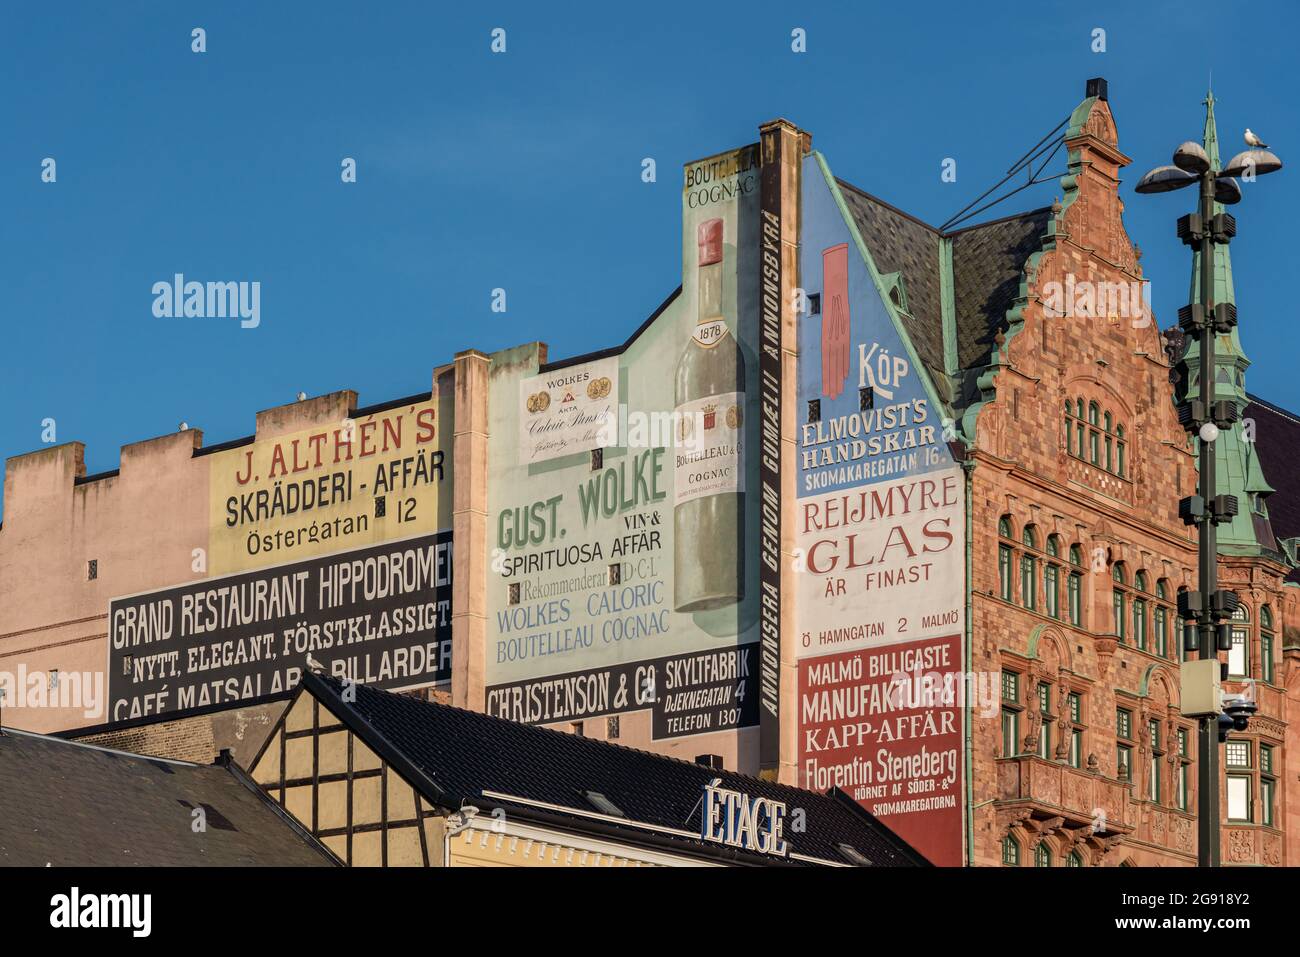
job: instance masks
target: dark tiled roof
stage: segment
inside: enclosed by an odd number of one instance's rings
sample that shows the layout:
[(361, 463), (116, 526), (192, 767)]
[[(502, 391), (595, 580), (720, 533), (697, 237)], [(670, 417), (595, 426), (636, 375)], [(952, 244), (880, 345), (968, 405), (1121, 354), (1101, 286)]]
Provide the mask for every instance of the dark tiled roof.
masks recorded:
[[(1252, 395), (1242, 417), (1255, 421), (1255, 447), (1265, 479), (1275, 492), (1265, 500), (1273, 535), (1279, 540), (1300, 537), (1300, 417)], [(1289, 576), (1289, 581), (1300, 581), (1300, 568)]]
[(939, 262), (939, 232), (932, 227), (842, 180), (837, 180), (847, 205), (879, 271), (883, 274), (898, 272), (903, 277), (910, 313), (903, 317), (907, 333), (919, 357), (926, 365), (936, 383), (943, 382), (944, 359)]
[(958, 364), (964, 369), (983, 365), (990, 353), (996, 334), (1006, 327), (1006, 313), (1019, 294), (1025, 265), (1030, 256), (1041, 248), (1051, 214), (1050, 206), (952, 232), (954, 293), (958, 339)]
[[(270, 802), (233, 767), (161, 760), (7, 729), (0, 736), (0, 866), (328, 866), (334, 863), (326, 851)], [(192, 828), (192, 808), (205, 807), (207, 830), (197, 833)]]
[(837, 180), (854, 221), (880, 272), (902, 274), (911, 313), (902, 316), (907, 334), (944, 400), (959, 407), (965, 404), (960, 396), (948, 396), (945, 375), (939, 247), (940, 238), (952, 239), (953, 284), (958, 366), (962, 370), (984, 366), (998, 332), (1005, 328), (1007, 311), (1017, 297), (1026, 261), (1040, 248), (1052, 213), (1049, 206), (947, 233), (938, 230), (842, 180)]
[[(843, 864), (850, 863), (836, 845), (846, 843), (876, 865), (913, 865), (925, 862), (917, 852), (840, 792), (816, 793), (558, 731), (528, 725), (358, 685), (353, 703), (343, 703), (339, 680), (308, 673), (299, 693), (312, 693), (400, 772), (404, 761), (435, 784), (439, 793), (424, 795), (434, 803), (456, 810), (464, 800), (476, 805), (485, 790), (580, 812), (570, 822), (579, 832), (596, 808), (583, 796), (586, 791), (600, 792), (631, 821), (698, 834), (704, 784), (721, 777), (724, 787), (785, 802), (790, 813), (802, 808), (806, 815), (806, 830), (800, 833), (787, 825), (784, 833), (792, 852)], [(712, 852), (716, 847), (690, 836), (678, 836), (683, 852)], [(635, 841), (639, 828), (626, 826), (627, 839)]]

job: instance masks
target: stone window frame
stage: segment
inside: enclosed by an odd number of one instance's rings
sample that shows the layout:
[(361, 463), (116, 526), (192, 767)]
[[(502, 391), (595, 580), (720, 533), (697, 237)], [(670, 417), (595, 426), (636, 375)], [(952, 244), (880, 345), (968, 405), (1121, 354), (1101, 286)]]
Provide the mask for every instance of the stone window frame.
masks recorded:
[[(1020, 528), (1019, 535), (1013, 516), (1008, 513), (999, 516), (997, 531), (998, 552), (997, 557), (998, 579), (996, 596), (1002, 600), (1055, 622), (1064, 622), (1061, 591), (1064, 584), (1066, 592), (1064, 614), (1070, 615), (1070, 588), (1078, 588), (1080, 613), (1083, 607), (1082, 590), (1082, 548), (1077, 542), (1064, 554), (1063, 537), (1057, 532), (1046, 532), (1037, 523), (1028, 522)], [(1055, 581), (1056, 595), (1049, 601), (1047, 589), (1049, 578)], [(1079, 622), (1068, 619), (1076, 627), (1082, 627), (1082, 618)], [(1048, 569), (1054, 570), (1049, 577)]]
[(1036, 700), (1029, 705), (1035, 708), (1040, 722), (1035, 754), (1045, 760), (1053, 760), (1052, 731), (1060, 717), (1054, 709), (1053, 699), (1056, 686), (1046, 679), (1040, 679), (1035, 687)]
[(1168, 578), (1157, 578), (1151, 612), (1152, 616), (1151, 629), (1153, 640), (1153, 654), (1165, 660), (1178, 660), (1177, 656), (1170, 656), (1171, 621), (1177, 622), (1176, 607), (1170, 603)]
[(1150, 756), (1149, 761), (1146, 797), (1149, 802), (1163, 806), (1167, 791), (1160, 769), (1161, 762), (1166, 756), (1165, 745), (1162, 740), (1164, 725), (1164, 719), (1160, 717), (1148, 717), (1148, 736), (1150, 741), (1149, 752)]
[(1083, 395), (1079, 394), (1072, 401), (1069, 397), (1064, 402), (1064, 424), (1066, 432), (1065, 450), (1069, 456), (1125, 481), (1131, 481), (1128, 458), (1129, 442), (1124, 423), (1111, 410), (1096, 399), (1089, 399), (1086, 404)]
[(1277, 798), (1279, 775), (1277, 764), (1278, 746), (1260, 739), (1259, 746), (1259, 815), (1261, 824), (1270, 827), (1277, 827)]
[(1066, 699), (1070, 728), (1070, 739), (1068, 745), (1067, 763), (1073, 768), (1082, 769), (1085, 763), (1084, 755), (1087, 729), (1086, 718), (1086, 697), (1084, 692), (1070, 687), (1067, 691)]
[(1021, 850), (1020, 843), (1012, 834), (1008, 833), (1002, 840), (1001, 845), (1002, 866), (1021, 866)]
[[(1134, 753), (1136, 749), (1136, 741), (1133, 737), (1134, 708), (1117, 706), (1115, 727), (1116, 755), (1115, 776), (1117, 781), (1130, 783), (1134, 782)], [(1127, 769), (1127, 776), (1121, 773), (1122, 769)]]
[(1003, 515), (998, 520), (998, 597), (1004, 601), (1015, 603), (1016, 570), (1014, 542), (1014, 526), (1010, 515)]
[(1192, 805), (1191, 801), (1193, 788), (1191, 780), (1192, 766), (1192, 739), (1195, 729), (1180, 725), (1175, 730), (1177, 763), (1175, 769), (1176, 779), (1174, 783), (1174, 807), (1184, 812), (1190, 812)]
[[(1023, 686), (1023, 673), (1004, 666), (1000, 673), (1000, 750), (1002, 758), (1012, 758), (1022, 754), (1020, 744), (1021, 717), (1026, 707), (1021, 699), (1021, 690)], [(1011, 752), (1007, 753), (1008, 740), (1011, 745)], [(1011, 731), (1008, 735), (1008, 725)], [(1007, 694), (1010, 686), (1011, 693)]]
[[(1224, 747), (1223, 762), (1226, 788), (1230, 779), (1245, 780), (1247, 790), (1246, 817), (1230, 817), (1228, 805), (1224, 807), (1225, 820), (1234, 824), (1251, 824), (1278, 829), (1278, 809), (1279, 783), (1282, 779), (1281, 757), (1283, 752), (1281, 741), (1259, 736), (1230, 736)], [(1229, 757), (1235, 750), (1244, 752), (1245, 762), (1229, 763)]]
[(1259, 632), (1260, 680), (1269, 686), (1275, 685), (1277, 675), (1276, 660), (1276, 629), (1275, 620), (1271, 606), (1267, 603), (1260, 605), (1259, 622)]
[[(1254, 620), (1248, 605), (1243, 600), (1229, 620), (1232, 649), (1228, 653), (1228, 678), (1234, 680), (1244, 680), (1254, 676), (1253, 659), (1254, 644), (1251, 633)], [(1239, 643), (1242, 650), (1236, 660), (1244, 664), (1244, 671), (1234, 671), (1234, 653)]]
[(1128, 644), (1128, 613), (1130, 594), (1126, 563), (1121, 560), (1113, 563), (1111, 573), (1112, 582), (1111, 595), (1112, 614), (1111, 619), (1112, 629), (1121, 644)]
[(1019, 571), (1020, 604), (1025, 610), (1038, 612), (1038, 602), (1039, 568), (1037, 526), (1033, 523), (1027, 523), (1022, 527), (1019, 561), (1015, 564)]
[[(1256, 797), (1258, 790), (1258, 765), (1255, 759), (1255, 746), (1252, 738), (1229, 737), (1224, 747), (1225, 788), (1227, 797), (1226, 805), (1224, 809), (1225, 820), (1231, 823), (1254, 823), (1256, 815), (1255, 811)], [(1231, 790), (1233, 781), (1244, 781), (1246, 788), (1246, 807), (1244, 816), (1232, 816), (1232, 801)], [(1233, 761), (1233, 753), (1244, 753), (1245, 761)]]
[(1067, 619), (1073, 627), (1084, 628), (1086, 603), (1084, 595), (1084, 566), (1082, 544), (1077, 542), (1070, 545), (1068, 554), (1069, 568), (1067, 575), (1067, 611)]

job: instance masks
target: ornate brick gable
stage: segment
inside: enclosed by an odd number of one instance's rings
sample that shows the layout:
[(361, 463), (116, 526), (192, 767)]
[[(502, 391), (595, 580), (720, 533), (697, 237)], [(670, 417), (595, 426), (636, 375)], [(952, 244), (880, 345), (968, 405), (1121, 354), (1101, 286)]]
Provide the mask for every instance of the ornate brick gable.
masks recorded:
[[(1172, 609), (1179, 587), (1195, 587), (1195, 535), (1177, 518), (1178, 501), (1196, 490), (1195, 456), (1177, 419), (1166, 346), (1141, 292), (1140, 253), (1124, 229), (1119, 173), (1130, 161), (1121, 151), (1108, 101), (1090, 96), (1074, 111), (1064, 141), (1070, 163), (1039, 250), (1027, 258), (1018, 295), (979, 380), (980, 400), (965, 413), (964, 430), (971, 441), (972, 657), (975, 670), (1018, 674), (1018, 699), (1003, 702), (1002, 715), (1014, 714), (1018, 753), (1006, 753), (1006, 719), (974, 720), (974, 863), (999, 864), (1007, 837), (1019, 843), (1022, 863), (1034, 863), (1031, 847), (1048, 846), (1052, 863), (1189, 865), (1195, 862), (1195, 725), (1181, 715), (1178, 682), (1179, 629)], [(1265, 863), (1283, 860), (1282, 797), (1272, 827), (1225, 827), (1224, 857), (1234, 863)], [(1250, 560), (1224, 560), (1225, 582), (1235, 582), (1253, 610), (1269, 603), (1276, 617), (1285, 609), (1278, 568)], [(1276, 644), (1279, 679), (1261, 690), (1261, 717), (1251, 729), (1252, 745), (1274, 744), (1280, 756), (1287, 729), (1281, 639)], [(1078, 577), (1078, 624), (1067, 604), (1065, 581)], [(1249, 620), (1255, 672), (1259, 674), (1258, 611)], [(1057, 604), (1047, 604), (1047, 567), (1056, 567)], [(1163, 616), (1163, 647), (1155, 643), (1155, 609)], [(1190, 737), (1190, 758), (1181, 752), (1180, 730)]]

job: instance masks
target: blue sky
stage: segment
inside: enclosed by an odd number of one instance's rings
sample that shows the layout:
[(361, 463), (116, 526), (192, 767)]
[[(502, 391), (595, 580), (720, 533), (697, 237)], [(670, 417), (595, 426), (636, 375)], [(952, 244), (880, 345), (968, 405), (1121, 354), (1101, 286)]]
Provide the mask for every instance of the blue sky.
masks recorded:
[[(1195, 2), (986, 4), (791, 3), (600, 5), (378, 3), (124, 2), (0, 6), (0, 343), (0, 458), (41, 447), (42, 419), (55, 418), (58, 441), (84, 440), (89, 472), (117, 468), (119, 445), (172, 431), (182, 419), (204, 430), (207, 445), (251, 433), (256, 411), (308, 394), (355, 388), (364, 405), (428, 389), (431, 369), (466, 347), (488, 351), (541, 338), (556, 358), (620, 343), (680, 282), (680, 164), (755, 140), (760, 122), (782, 115), (811, 131), (837, 175), (934, 224), (942, 222), (989, 186), (1081, 99), (1087, 77), (1106, 76), (1123, 149), (1134, 158), (1123, 187), (1128, 231), (1141, 246), (1160, 325), (1170, 326), (1187, 297), (1189, 257), (1174, 235), (1174, 218), (1190, 208), (1191, 194), (1136, 198), (1131, 186), (1185, 138), (1199, 138), (1210, 66), (1225, 154), (1237, 151), (1247, 125), (1300, 164), (1300, 112), (1294, 108), (1296, 10), (1285, 3), (1247, 13)], [(1300, 410), (1300, 388), (1292, 371), (1300, 340), (1287, 292), (1294, 270), (1283, 227), (1300, 220), (1300, 172), (1292, 169), (1247, 187), (1232, 252), (1251, 392)], [(261, 282), (261, 326), (242, 330), (234, 320), (155, 319), (151, 286), (180, 272), (193, 279)], [(1054, 182), (1026, 192), (988, 217), (1048, 203), (1061, 190)], [(358, 183), (340, 183), (340, 161), (357, 160)], [(656, 158), (658, 183), (641, 182), (641, 158)], [(492, 28), (506, 29), (507, 53), (489, 51)], [(191, 53), (191, 29), (207, 30), (207, 53)], [(940, 181), (943, 158), (958, 160), (957, 183)], [(40, 182), (43, 158), (56, 158), (57, 183)], [(506, 289), (508, 312), (491, 312), (491, 290)], [(793, 28), (807, 30), (807, 53), (790, 51)], [(1213, 61), (1193, 68), (1194, 52), (1214, 45)], [(1091, 52), (1096, 27), (1106, 30), (1106, 53)]]

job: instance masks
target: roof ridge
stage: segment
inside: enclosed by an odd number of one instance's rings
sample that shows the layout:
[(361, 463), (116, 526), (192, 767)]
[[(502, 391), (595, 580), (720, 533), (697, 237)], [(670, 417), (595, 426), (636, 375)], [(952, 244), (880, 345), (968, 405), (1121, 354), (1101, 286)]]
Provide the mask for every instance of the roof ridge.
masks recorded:
[(185, 767), (203, 768), (209, 765), (179, 759), (160, 757), (98, 745), (67, 738), (0, 725), (0, 738), (15, 735), (69, 746), (127, 757), (149, 762), (160, 762)]
[[(580, 741), (589, 746), (599, 746), (619, 752), (676, 764), (702, 772), (727, 775), (790, 792), (829, 797), (829, 792), (813, 790), (749, 775), (734, 769), (708, 767), (687, 759), (618, 743), (604, 739), (582, 736), (537, 724), (526, 724), (492, 714), (435, 701), (431, 701), (363, 684), (358, 682), (356, 686), (358, 691), (390, 696), (413, 705), (425, 705), (457, 712), (478, 720), (487, 719), (507, 726), (511, 728), (556, 735), (568, 742)], [(328, 683), (341, 685), (341, 680), (331, 675), (314, 675)]]
[(878, 196), (840, 178), (835, 176), (837, 184), (854, 192), (923, 227), (941, 238), (948, 238), (964, 232), (994, 225), (1013, 220), (1020, 219), (1040, 214), (1051, 209), (1051, 204), (1041, 206), (952, 230), (944, 231), (928, 223), (916, 216), (898, 207)]
[(1247, 391), (1246, 393), (1247, 397), (1251, 403), (1259, 405), (1281, 416), (1300, 426), (1300, 415), (1291, 412), (1267, 400)]
[(1049, 204), (984, 222), (978, 223), (952, 230), (942, 234), (946, 239), (965, 232), (1000, 224), (1010, 221), (1029, 218), (1051, 211), (1053, 207)]
[(850, 190), (923, 227), (933, 233), (938, 237), (943, 235), (937, 227), (933, 226), (916, 216), (894, 205), (874, 194), (868, 192), (838, 177), (835, 177), (836, 183), (842, 187)]

